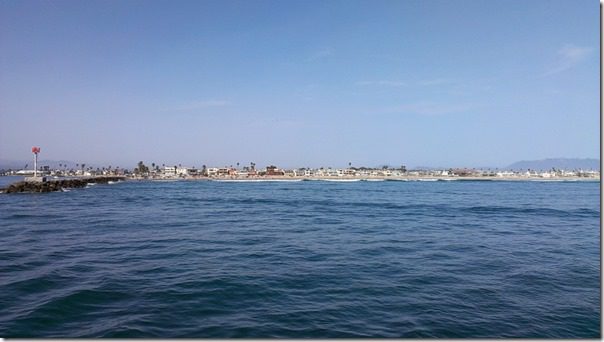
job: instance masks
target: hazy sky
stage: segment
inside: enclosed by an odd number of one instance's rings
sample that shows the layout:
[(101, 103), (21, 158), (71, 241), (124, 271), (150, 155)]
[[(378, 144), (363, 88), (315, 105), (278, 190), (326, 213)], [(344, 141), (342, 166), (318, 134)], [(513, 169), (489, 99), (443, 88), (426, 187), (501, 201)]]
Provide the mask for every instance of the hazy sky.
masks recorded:
[(599, 157), (599, 2), (591, 0), (387, 1), (312, 1), (304, 0), (258, 1), (5, 1), (0, 1), (0, 159), (29, 160), (31, 145), (42, 146), (41, 159), (133, 166), (138, 161), (195, 166), (274, 163), (279, 166), (377, 166), (382, 164), (416, 166), (504, 166), (519, 160), (555, 157)]

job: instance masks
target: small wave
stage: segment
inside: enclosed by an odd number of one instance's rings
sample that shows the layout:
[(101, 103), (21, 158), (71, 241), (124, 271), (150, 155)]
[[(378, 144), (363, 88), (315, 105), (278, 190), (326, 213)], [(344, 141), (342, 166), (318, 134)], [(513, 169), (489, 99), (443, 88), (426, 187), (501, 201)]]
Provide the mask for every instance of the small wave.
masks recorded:
[(33, 218), (47, 219), (54, 218), (60, 218), (63, 216), (50, 214), (37, 213), (31, 212), (33, 213), (15, 213), (11, 214), (6, 218), (10, 219), (14, 219)]
[(529, 181), (538, 182), (563, 182), (567, 180), (559, 179), (529, 179)]
[(109, 303), (122, 303), (133, 297), (132, 294), (124, 291), (97, 288), (95, 289), (79, 289), (65, 293), (57, 291), (53, 292), (53, 296), (49, 300), (42, 304), (35, 307), (22, 319), (26, 321), (49, 320), (59, 320), (66, 317), (58, 317), (58, 312), (75, 317), (80, 314), (83, 314), (92, 311), (101, 309)]
[(216, 179), (211, 181), (220, 182), (246, 182), (244, 183), (251, 182), (299, 182), (303, 180), (301, 179)]
[(583, 217), (585, 216), (590, 217), (594, 216), (596, 217), (600, 215), (600, 212), (584, 208), (573, 210), (564, 210), (548, 208), (519, 208), (515, 207), (487, 206), (476, 206), (464, 209), (470, 212), (481, 214), (499, 214), (504, 213), (529, 214), (543, 216), (554, 216), (563, 217), (576, 216)]
[[(470, 179), (462, 178), (457, 178), (456, 181), (469, 182), (487, 182), (502, 181), (506, 181), (505, 179), (501, 179), (477, 178), (468, 178)], [(512, 179), (511, 181), (513, 181)]]
[(338, 182), (356, 182), (362, 180), (360, 179), (320, 179), (321, 181)]
[(385, 181), (385, 179), (363, 179), (363, 181), (374, 182), (378, 182)]

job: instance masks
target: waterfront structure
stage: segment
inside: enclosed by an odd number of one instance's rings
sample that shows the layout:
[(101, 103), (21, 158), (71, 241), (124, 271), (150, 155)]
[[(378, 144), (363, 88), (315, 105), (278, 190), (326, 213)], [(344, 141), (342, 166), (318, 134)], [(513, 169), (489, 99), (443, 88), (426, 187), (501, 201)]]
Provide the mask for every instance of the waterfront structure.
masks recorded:
[(38, 147), (32, 147), (32, 152), (34, 155), (34, 177), (37, 177), (37, 163), (38, 153), (40, 152), (40, 148)]
[(38, 156), (41, 150), (40, 147), (33, 146), (31, 150), (34, 155), (34, 168), (33, 177), (26, 177), (25, 181), (36, 182), (43, 182), (47, 179), (44, 177), (38, 177), (38, 170), (37, 166)]
[(279, 169), (275, 166), (273, 165), (271, 165), (266, 167), (265, 175), (268, 176), (284, 176), (285, 174), (285, 172), (284, 171)]
[(45, 166), (41, 168), (37, 165), (37, 152), (41, 151), (37, 146), (32, 149), (35, 167), (31, 170), (0, 170), (0, 175), (34, 175), (33, 180), (35, 176), (48, 175), (56, 177), (71, 176), (122, 175), (137, 179), (180, 179), (227, 178), (231, 179), (282, 178), (288, 179), (295, 178), (305, 179), (329, 178), (389, 179), (398, 180), (412, 180), (420, 178), (436, 178), (449, 180), (456, 179), (474, 179), (472, 178), (517, 180), (528, 179), (558, 179), (562, 178), (589, 179), (598, 179), (600, 175), (599, 170), (566, 170), (553, 168), (549, 170), (510, 170), (461, 168), (417, 169), (396, 168), (385, 166), (373, 168), (365, 167), (351, 167), (337, 168), (329, 167), (311, 168), (307, 167), (284, 169), (271, 164), (261, 171), (257, 171), (254, 164), (250, 166), (244, 166), (240, 169), (232, 166), (216, 167), (209, 167), (205, 165), (200, 169), (179, 165), (158, 167), (142, 173), (135, 171), (132, 175), (128, 169), (107, 167), (93, 169), (91, 166), (76, 169), (68, 168), (66, 164), (60, 168)]
[(177, 168), (176, 166), (170, 167), (172, 166), (165, 166), (163, 170), (163, 174), (167, 176), (175, 176), (177, 173)]

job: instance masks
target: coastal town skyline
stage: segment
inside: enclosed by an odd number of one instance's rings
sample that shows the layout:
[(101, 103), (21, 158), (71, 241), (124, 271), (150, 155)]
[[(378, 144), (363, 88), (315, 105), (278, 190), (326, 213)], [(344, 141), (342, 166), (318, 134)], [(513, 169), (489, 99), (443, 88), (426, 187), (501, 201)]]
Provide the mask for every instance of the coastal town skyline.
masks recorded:
[(307, 175), (316, 172), (323, 173), (323, 170), (332, 175), (354, 175), (363, 172), (390, 170), (404, 174), (410, 171), (436, 171), (440, 173), (454, 173), (468, 174), (472, 173), (491, 174), (506, 171), (519, 174), (532, 171), (563, 172), (581, 172), (599, 173), (601, 163), (599, 159), (585, 158), (549, 158), (541, 160), (522, 160), (506, 166), (470, 166), (466, 165), (432, 166), (410, 166), (403, 163), (372, 165), (361, 165), (348, 161), (347, 166), (331, 163), (320, 166), (307, 164), (303, 166), (276, 166), (275, 163), (258, 164), (252, 161), (207, 165), (203, 161), (187, 165), (180, 162), (167, 163), (163, 162), (151, 162), (146, 164), (141, 160), (132, 168), (130, 163), (119, 165), (115, 164), (89, 163), (61, 160), (57, 161), (45, 159), (38, 162), (38, 157), (41, 151), (40, 146), (35, 146), (31, 148), (34, 158), (33, 165), (24, 161), (9, 161), (0, 159), (0, 175), (23, 175), (33, 173), (37, 171), (55, 175), (82, 175), (93, 176), (97, 175), (139, 173), (143, 170), (145, 174), (200, 175), (208, 176), (213, 174), (236, 175), (243, 173), (247, 175), (249, 171), (253, 171), (254, 175), (264, 169), (280, 170), (295, 175), (301, 171)]
[(175, 5), (163, 2), (24, 2), (1, 2), (0, 8), (0, 157), (4, 160), (28, 160), (24, 153), (33, 145), (42, 145), (44, 158), (96, 164), (131, 165), (139, 160), (149, 162), (219, 165), (253, 162), (287, 167), (364, 165), (374, 167), (380, 165), (502, 167), (518, 161), (560, 157), (596, 159), (599, 155), (599, 115), (598, 2), (585, 1), (493, 1), (465, 1), (461, 12), (457, 3), (443, 1), (357, 2), (182, 2)]
[[(571, 170), (600, 170), (600, 158), (546, 158), (538, 160), (521, 160), (505, 165), (464, 165), (457, 163), (446, 165), (414, 165), (403, 162), (395, 163), (379, 163), (375, 165), (361, 164), (351, 161), (345, 162), (335, 162), (318, 165), (311, 163), (303, 164), (285, 165), (272, 162), (258, 163), (251, 161), (241, 161), (210, 164), (198, 160), (188, 164), (181, 161), (173, 161), (169, 162), (163, 161), (144, 161), (121, 163), (80, 161), (41, 159), (38, 164), (39, 171), (43, 168), (55, 170), (78, 170), (87, 166), (89, 170), (98, 169), (120, 169), (129, 170), (134, 168), (141, 163), (150, 165), (154, 169), (161, 166), (162, 169), (166, 167), (192, 168), (197, 170), (201, 166), (220, 168), (229, 168), (239, 170), (251, 167), (263, 168), (277, 165), (284, 169), (385, 169), (398, 169), (403, 168), (411, 170), (432, 169), (430, 170), (463, 169), (494, 170), (548, 170), (552, 169)], [(0, 171), (6, 171), (33, 170), (34, 163), (27, 159), (11, 160), (0, 159)], [(41, 148), (35, 146), (39, 153)]]

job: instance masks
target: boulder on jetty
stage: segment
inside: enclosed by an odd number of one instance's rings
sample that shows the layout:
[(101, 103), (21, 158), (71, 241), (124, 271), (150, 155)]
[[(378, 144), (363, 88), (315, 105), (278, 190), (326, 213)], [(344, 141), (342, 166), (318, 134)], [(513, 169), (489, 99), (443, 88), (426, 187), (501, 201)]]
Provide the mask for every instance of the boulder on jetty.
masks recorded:
[(42, 182), (35, 182), (23, 181), (12, 184), (4, 189), (0, 189), (0, 192), (9, 193), (43, 193), (63, 190), (65, 188), (80, 188), (84, 187), (89, 183), (105, 184), (112, 181), (117, 181), (124, 180), (126, 177), (93, 177), (91, 178), (67, 179)]

